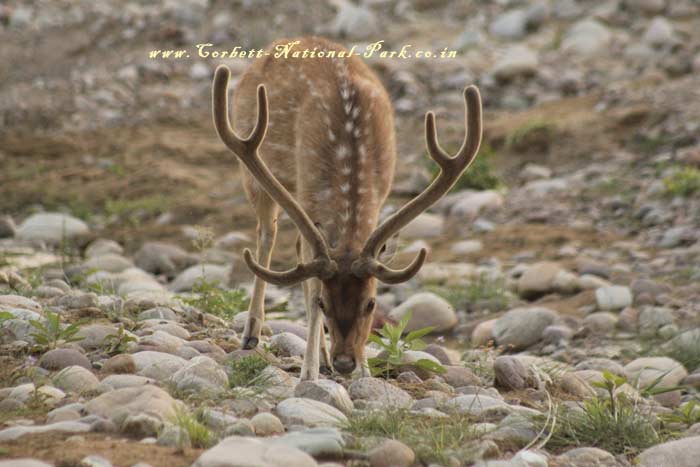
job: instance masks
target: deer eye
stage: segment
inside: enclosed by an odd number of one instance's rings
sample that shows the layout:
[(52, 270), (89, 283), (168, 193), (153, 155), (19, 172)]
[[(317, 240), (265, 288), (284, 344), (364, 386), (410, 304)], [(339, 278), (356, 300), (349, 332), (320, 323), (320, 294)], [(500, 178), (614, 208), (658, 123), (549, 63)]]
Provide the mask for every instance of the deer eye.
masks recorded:
[(374, 309), (376, 305), (376, 301), (374, 298), (370, 298), (367, 303), (366, 312), (367, 314), (371, 313)]

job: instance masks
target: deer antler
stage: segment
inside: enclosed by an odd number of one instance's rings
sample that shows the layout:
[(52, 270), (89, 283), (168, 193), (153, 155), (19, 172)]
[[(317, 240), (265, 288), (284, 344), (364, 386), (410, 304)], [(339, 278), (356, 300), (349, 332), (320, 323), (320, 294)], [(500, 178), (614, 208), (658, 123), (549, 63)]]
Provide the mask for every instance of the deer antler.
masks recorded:
[(465, 120), (466, 133), (461, 147), (455, 157), (450, 157), (440, 146), (437, 140), (435, 117), (433, 112), (426, 113), (426, 142), (430, 157), (440, 166), (440, 172), (433, 182), (419, 195), (385, 220), (370, 236), (366, 242), (361, 255), (352, 266), (353, 274), (360, 276), (373, 275), (383, 282), (393, 284), (408, 280), (416, 274), (424, 262), (427, 253), (425, 249), (421, 249), (418, 255), (409, 266), (401, 270), (393, 270), (380, 263), (377, 258), (380, 249), (393, 234), (398, 231), (444, 196), (453, 186), (474, 159), (480, 146), (482, 133), (481, 100), (479, 90), (473, 85), (464, 89), (464, 96), (466, 113)]
[(213, 115), (215, 127), (220, 138), (236, 155), (266, 192), (276, 203), (282, 207), (296, 225), (302, 235), (310, 244), (315, 257), (313, 261), (284, 272), (276, 272), (262, 266), (254, 260), (249, 249), (244, 250), (244, 258), (251, 271), (266, 281), (279, 285), (291, 285), (312, 277), (329, 278), (337, 272), (337, 265), (330, 257), (328, 247), (322, 235), (307, 214), (283, 185), (279, 182), (259, 156), (258, 151), (266, 132), (268, 121), (268, 104), (266, 91), (264, 85), (260, 84), (257, 89), (257, 119), (256, 124), (250, 135), (244, 139), (239, 138), (231, 128), (228, 111), (228, 86), (230, 71), (225, 65), (220, 65), (215, 72), (213, 87)]

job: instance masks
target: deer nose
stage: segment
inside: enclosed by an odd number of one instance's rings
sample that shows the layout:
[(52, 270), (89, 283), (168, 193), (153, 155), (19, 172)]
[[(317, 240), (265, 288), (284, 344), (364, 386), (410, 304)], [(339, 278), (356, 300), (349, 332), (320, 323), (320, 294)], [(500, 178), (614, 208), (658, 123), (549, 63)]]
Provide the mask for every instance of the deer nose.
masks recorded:
[(352, 357), (344, 355), (340, 355), (335, 357), (333, 361), (333, 366), (335, 370), (341, 373), (345, 374), (349, 374), (355, 369), (356, 365), (355, 359)]

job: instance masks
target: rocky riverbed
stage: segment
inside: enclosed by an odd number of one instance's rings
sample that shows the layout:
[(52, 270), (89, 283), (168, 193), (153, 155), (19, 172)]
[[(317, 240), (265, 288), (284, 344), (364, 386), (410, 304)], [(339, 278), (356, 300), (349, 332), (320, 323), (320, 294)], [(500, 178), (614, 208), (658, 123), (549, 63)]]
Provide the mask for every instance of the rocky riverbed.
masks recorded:
[[(409, 0), (373, 0), (365, 3), (155, 1), (8, 1), (0, 7), (0, 62), (14, 64), (0, 72), (0, 466), (412, 466), (695, 466), (700, 455), (700, 221), (700, 3), (692, 0), (571, 0), (454, 2)], [(267, 287), (267, 320), (258, 350), (239, 349), (252, 279), (239, 253), (253, 244), (255, 224), (232, 161), (214, 134), (209, 115), (210, 78), (218, 61), (194, 57), (177, 61), (148, 59), (152, 48), (185, 48), (201, 42), (261, 47), (277, 37), (319, 33), (351, 45), (383, 40), (389, 45), (458, 50), (457, 60), (370, 60), (395, 102), (400, 165), (385, 215), (425, 187), (435, 170), (426, 161), (421, 137), (423, 111), (436, 108), (445, 148), (456, 148), (462, 136), (461, 87), (476, 82), (484, 96), (485, 142), (476, 164), (453, 192), (403, 230), (397, 264), (405, 264), (422, 246), (431, 250), (427, 263), (412, 282), (379, 290), (377, 328), (396, 326), (409, 314), (405, 332), (433, 327), (423, 346), (406, 344), (389, 363), (386, 350), (370, 342), (366, 351), (380, 366), (370, 378), (348, 378), (326, 372), (316, 383), (298, 381), (307, 334), (301, 288)], [(292, 265), (295, 236), (291, 222), (283, 216), (273, 265)], [(226, 60), (237, 75), (248, 63), (244, 60)]]

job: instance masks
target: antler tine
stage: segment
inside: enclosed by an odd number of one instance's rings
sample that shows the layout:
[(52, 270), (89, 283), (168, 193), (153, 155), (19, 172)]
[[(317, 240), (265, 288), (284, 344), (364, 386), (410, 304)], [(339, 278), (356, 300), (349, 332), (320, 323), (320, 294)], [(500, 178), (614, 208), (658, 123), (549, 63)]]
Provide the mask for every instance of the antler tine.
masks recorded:
[(419, 252), (418, 256), (406, 267), (402, 269), (392, 269), (383, 264), (375, 258), (367, 258), (367, 261), (363, 263), (355, 263), (358, 265), (353, 265), (353, 273), (358, 276), (374, 276), (382, 282), (388, 284), (398, 284), (410, 280), (421, 268), (427, 256), (427, 250), (423, 247)]
[[(253, 272), (265, 280), (267, 276), (274, 279), (269, 282), (292, 281), (307, 274), (318, 272), (325, 274), (335, 269), (336, 265), (330, 258), (328, 247), (322, 235), (307, 214), (282, 184), (278, 181), (258, 154), (258, 149), (264, 139), (268, 122), (268, 102), (265, 86), (260, 84), (257, 89), (257, 119), (255, 127), (247, 138), (243, 139), (237, 136), (231, 128), (228, 111), (228, 84), (231, 71), (224, 65), (220, 65), (215, 72), (212, 95), (214, 124), (220, 138), (231, 149), (269, 196), (286, 212), (296, 225), (300, 233), (310, 244), (316, 261), (282, 273), (273, 272), (259, 265), (250, 256), (250, 261), (246, 261)], [(316, 267), (317, 263), (325, 264), (324, 268)], [(290, 274), (284, 279), (285, 274)]]
[[(366, 258), (376, 258), (380, 248), (393, 234), (402, 228), (421, 213), (425, 211), (447, 193), (474, 159), (479, 149), (482, 134), (481, 103), (480, 94), (476, 86), (471, 85), (464, 90), (465, 110), (465, 127), (466, 133), (461, 148), (454, 157), (450, 157), (440, 146), (437, 139), (435, 116), (431, 111), (426, 114), (426, 143), (430, 156), (441, 168), (440, 173), (425, 190), (384, 221), (369, 237), (363, 250), (362, 256)], [(417, 258), (412, 265), (418, 262)]]
[(284, 271), (276, 272), (262, 266), (254, 259), (250, 249), (244, 249), (244, 260), (251, 271), (256, 275), (265, 281), (280, 286), (286, 286), (293, 285), (313, 277), (318, 277), (322, 279), (330, 278), (337, 270), (334, 263), (330, 264), (323, 259), (319, 259), (303, 264), (299, 264), (294, 268)]

